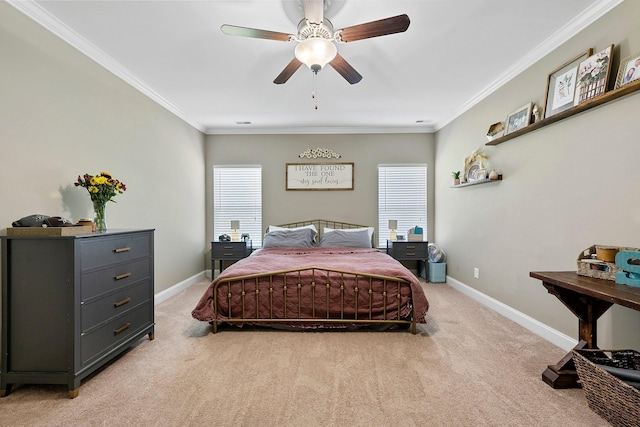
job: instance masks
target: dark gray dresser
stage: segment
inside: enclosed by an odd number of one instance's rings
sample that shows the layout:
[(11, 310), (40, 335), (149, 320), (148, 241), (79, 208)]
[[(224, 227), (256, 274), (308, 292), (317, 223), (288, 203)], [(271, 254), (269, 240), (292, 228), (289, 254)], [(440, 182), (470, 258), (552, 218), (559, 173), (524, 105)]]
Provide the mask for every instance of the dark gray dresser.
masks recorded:
[(154, 230), (117, 230), (99, 234), (52, 237), (1, 236), (2, 266), (2, 354), (0, 370), (0, 397), (9, 394), (12, 384), (67, 384), (70, 397), (75, 398), (78, 394), (81, 380), (121, 353), (145, 335), (154, 338)]

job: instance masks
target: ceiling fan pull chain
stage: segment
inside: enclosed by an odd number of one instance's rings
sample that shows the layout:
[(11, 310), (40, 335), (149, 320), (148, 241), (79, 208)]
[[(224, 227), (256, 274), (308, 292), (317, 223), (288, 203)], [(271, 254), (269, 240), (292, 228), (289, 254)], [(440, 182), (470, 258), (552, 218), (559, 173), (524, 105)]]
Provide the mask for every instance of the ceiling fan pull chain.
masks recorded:
[(316, 110), (318, 109), (317, 90), (317, 72), (313, 72), (313, 84), (312, 99), (315, 99), (315, 103), (314, 108)]

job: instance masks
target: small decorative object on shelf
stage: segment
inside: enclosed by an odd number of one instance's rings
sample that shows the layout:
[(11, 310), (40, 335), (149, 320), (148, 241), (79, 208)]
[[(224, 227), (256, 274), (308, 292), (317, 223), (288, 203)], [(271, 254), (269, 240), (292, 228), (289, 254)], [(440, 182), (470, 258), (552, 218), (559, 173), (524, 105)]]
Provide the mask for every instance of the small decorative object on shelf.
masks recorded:
[(541, 112), (539, 107), (537, 106), (539, 105), (534, 104), (532, 111), (532, 123), (538, 122), (541, 118)]
[(578, 105), (587, 100), (603, 94), (607, 91), (607, 84), (612, 63), (611, 59), (613, 52), (614, 44), (588, 58), (579, 65), (578, 70), (577, 84), (575, 94), (574, 105)]
[(455, 171), (451, 173), (454, 180), (454, 185), (459, 185), (460, 183), (460, 177), (461, 171)]
[(94, 224), (95, 222), (95, 231), (99, 233), (107, 231), (106, 214), (105, 210), (107, 202), (111, 201), (115, 203), (113, 199), (117, 194), (122, 194), (126, 189), (126, 185), (118, 180), (113, 178), (109, 172), (102, 171), (97, 175), (93, 176), (88, 174), (82, 176), (78, 176), (77, 181), (73, 184), (77, 187), (81, 187), (86, 188), (90, 195), (91, 200), (93, 204), (95, 215)]
[(504, 126), (502, 122), (498, 122), (491, 125), (487, 133), (487, 140), (492, 141), (493, 139), (501, 137), (504, 133)]

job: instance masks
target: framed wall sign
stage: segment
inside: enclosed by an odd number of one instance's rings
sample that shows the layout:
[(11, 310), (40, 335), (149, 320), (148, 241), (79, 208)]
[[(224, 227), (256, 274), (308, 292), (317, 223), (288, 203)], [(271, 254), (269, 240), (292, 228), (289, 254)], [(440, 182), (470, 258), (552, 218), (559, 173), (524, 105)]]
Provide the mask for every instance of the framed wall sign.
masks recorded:
[(286, 163), (286, 190), (354, 190), (354, 163)]

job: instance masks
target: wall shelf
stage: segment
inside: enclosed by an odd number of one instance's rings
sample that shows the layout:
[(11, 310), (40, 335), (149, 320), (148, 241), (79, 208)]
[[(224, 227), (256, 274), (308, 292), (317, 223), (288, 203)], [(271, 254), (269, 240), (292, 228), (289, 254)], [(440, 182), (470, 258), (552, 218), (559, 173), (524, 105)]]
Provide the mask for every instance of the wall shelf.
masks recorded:
[(550, 117), (542, 119), (523, 128), (501, 137), (495, 139), (485, 144), (488, 146), (495, 146), (515, 138), (534, 131), (564, 119), (575, 115), (587, 110), (618, 99), (636, 92), (640, 90), (640, 80), (638, 80), (616, 89), (607, 92), (599, 96), (586, 101), (578, 105), (556, 114)]
[(456, 185), (449, 186), (452, 188), (458, 188), (488, 183), (493, 182), (498, 182), (502, 180), (502, 176), (501, 176), (497, 179), (490, 179), (488, 178), (481, 180), (471, 182), (463, 183)]

